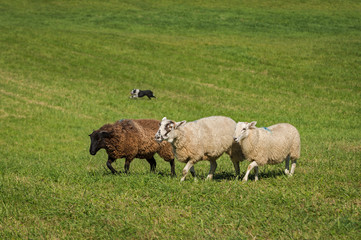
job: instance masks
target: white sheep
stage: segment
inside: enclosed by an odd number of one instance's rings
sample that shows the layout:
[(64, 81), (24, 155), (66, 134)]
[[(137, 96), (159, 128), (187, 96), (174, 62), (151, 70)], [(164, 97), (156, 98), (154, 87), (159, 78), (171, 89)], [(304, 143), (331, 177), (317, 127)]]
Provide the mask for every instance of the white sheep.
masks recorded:
[(235, 130), (236, 122), (230, 118), (221, 116), (214, 116), (204, 118), (191, 122), (182, 121), (180, 122), (175, 122), (164, 117), (161, 122), (160, 127), (155, 136), (155, 139), (159, 142), (166, 140), (172, 144), (176, 158), (181, 162), (187, 163), (183, 170), (183, 176), (181, 181), (183, 181), (190, 170), (194, 177), (195, 175), (193, 166), (197, 161), (206, 160), (210, 161), (210, 170), (207, 179), (211, 180), (216, 169), (217, 165), (216, 160), (225, 152), (229, 154), (236, 170), (236, 174), (239, 175), (239, 163), (242, 159), (241, 149), (239, 145), (233, 142), (233, 134)]
[[(285, 167), (285, 173), (291, 177), (294, 173), (297, 159), (300, 157), (300, 135), (296, 128), (290, 124), (286, 123), (279, 123), (266, 128), (256, 128), (256, 121), (250, 123), (244, 122), (238, 122), (236, 125), (236, 129), (234, 135), (234, 140), (240, 144), (244, 158), (249, 160), (251, 162), (248, 167), (245, 175), (242, 181), (247, 181), (250, 171), (255, 167), (255, 181), (258, 181), (258, 167), (267, 164), (277, 164), (283, 162), (286, 158)], [(289, 171), (289, 161), (291, 158), (292, 164), (291, 171)]]

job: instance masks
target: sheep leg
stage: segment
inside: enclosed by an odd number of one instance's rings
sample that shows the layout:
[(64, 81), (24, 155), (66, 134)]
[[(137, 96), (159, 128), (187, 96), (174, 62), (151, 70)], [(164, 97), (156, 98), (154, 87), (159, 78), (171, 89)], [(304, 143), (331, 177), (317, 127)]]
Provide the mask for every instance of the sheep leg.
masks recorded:
[(289, 168), (290, 155), (289, 154), (286, 158), (285, 163), (285, 173), (286, 175), (290, 175)]
[(293, 160), (292, 161), (291, 169), (290, 176), (292, 176), (293, 175), (296, 167), (297, 160), (295, 159)]
[(255, 175), (255, 181), (258, 181), (258, 174), (259, 170), (258, 166), (256, 166), (254, 167)]
[(193, 162), (190, 161), (189, 160), (183, 170), (183, 177), (181, 178), (181, 182), (183, 182), (185, 180), (186, 176), (188, 173), (188, 172), (193, 166), (194, 165)]
[(126, 158), (124, 167), (125, 173), (128, 173), (130, 166), (130, 164), (133, 159), (130, 159)]
[(175, 163), (173, 158), (172, 160), (170, 160), (171, 171), (171, 175), (174, 176), (176, 176), (175, 169)]
[(233, 164), (235, 169), (236, 177), (238, 179), (240, 175), (240, 171), (239, 162), (238, 160), (234, 159), (231, 158)]
[(215, 159), (211, 159), (213, 160), (210, 160), (210, 170), (208, 175), (206, 179), (207, 180), (212, 180), (213, 178), (214, 173), (217, 167), (217, 164)]
[[(245, 183), (248, 179), (248, 176), (250, 172), (254, 167), (258, 167), (257, 163), (254, 161), (250, 164), (249, 165), (247, 169), (246, 175), (244, 176), (243, 180)], [(258, 175), (257, 178), (258, 180)]]
[(108, 156), (107, 166), (111, 171), (113, 174), (117, 173), (117, 171), (112, 167), (112, 163), (117, 159), (112, 158)]
[(193, 165), (190, 169), (190, 171), (193, 177), (196, 178), (195, 169), (194, 171), (194, 167)]
[(235, 170), (236, 178), (237, 179), (239, 179), (240, 175), (240, 170), (239, 163), (244, 160), (244, 157), (241, 151), (238, 149), (239, 147), (238, 143), (236, 143), (232, 146), (231, 150), (232, 150), (230, 154), (229, 154)]
[(154, 158), (154, 156), (153, 156), (150, 158), (146, 159), (150, 165), (150, 170), (151, 172), (155, 172), (156, 166), (156, 162)]

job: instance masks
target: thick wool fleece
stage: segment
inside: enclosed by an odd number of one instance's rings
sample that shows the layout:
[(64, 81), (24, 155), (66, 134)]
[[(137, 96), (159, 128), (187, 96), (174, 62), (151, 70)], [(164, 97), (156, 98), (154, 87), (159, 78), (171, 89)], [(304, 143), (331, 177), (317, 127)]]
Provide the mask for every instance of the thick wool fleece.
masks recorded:
[(105, 149), (110, 157), (115, 159), (122, 158), (130, 159), (139, 158), (151, 158), (156, 153), (166, 161), (170, 161), (174, 159), (174, 155), (170, 144), (166, 142), (159, 144), (153, 139), (158, 129), (160, 121), (149, 119), (125, 119), (116, 122), (113, 124), (107, 124), (96, 131), (106, 131), (111, 133), (111, 137), (105, 139)]
[(246, 159), (250, 161), (254, 161), (260, 166), (267, 164), (277, 164), (283, 162), (288, 155), (290, 155), (290, 159), (298, 159), (300, 156), (300, 137), (299, 133), (295, 127), (290, 124), (286, 123), (281, 123), (270, 126), (266, 129), (262, 128), (249, 129), (249, 136), (243, 139), (240, 143), (243, 153)]
[(187, 162), (190, 160), (195, 163), (202, 160), (214, 160), (220, 157), (225, 152), (231, 155), (233, 143), (233, 135), (236, 124), (231, 118), (219, 116), (213, 116), (211, 117), (203, 118), (195, 121), (186, 123), (184, 126), (181, 126), (170, 133), (170, 138), (174, 139), (172, 143), (177, 159), (181, 162)]

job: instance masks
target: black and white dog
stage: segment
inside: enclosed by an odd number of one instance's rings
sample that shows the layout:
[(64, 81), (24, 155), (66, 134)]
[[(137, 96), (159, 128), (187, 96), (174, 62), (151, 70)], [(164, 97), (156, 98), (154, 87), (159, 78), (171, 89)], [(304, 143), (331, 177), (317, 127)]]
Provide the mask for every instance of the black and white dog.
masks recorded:
[(150, 99), (153, 97), (153, 98), (157, 98), (152, 94), (154, 93), (150, 90), (143, 90), (145, 91), (138, 89), (134, 89), (129, 93), (131, 94), (130, 98), (138, 98), (146, 96)]

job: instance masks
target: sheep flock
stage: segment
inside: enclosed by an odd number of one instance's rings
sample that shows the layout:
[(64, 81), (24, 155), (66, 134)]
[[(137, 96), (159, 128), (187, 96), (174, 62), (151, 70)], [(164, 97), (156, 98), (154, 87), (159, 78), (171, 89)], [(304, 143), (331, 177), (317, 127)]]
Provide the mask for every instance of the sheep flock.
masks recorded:
[[(184, 120), (178, 122), (164, 117), (161, 121), (152, 119), (124, 119), (111, 124), (106, 124), (89, 135), (91, 140), (89, 152), (93, 156), (101, 149), (105, 149), (108, 155), (107, 166), (112, 173), (119, 173), (113, 168), (112, 164), (116, 159), (125, 158), (124, 172), (128, 173), (131, 161), (135, 158), (146, 159), (150, 165), (150, 171), (154, 172), (156, 168), (156, 162), (154, 157), (156, 153), (166, 161), (170, 163), (172, 176), (176, 176), (174, 158), (184, 164), (181, 181), (185, 180), (189, 171), (196, 180), (194, 165), (198, 162), (206, 160), (210, 162), (210, 169), (206, 180), (212, 180), (217, 166), (217, 159), (225, 153), (229, 156), (235, 170), (236, 178), (240, 177), (239, 163), (247, 159), (250, 163), (242, 180), (247, 182), (250, 171), (254, 169), (256, 182), (258, 178), (258, 167), (268, 164), (278, 164), (285, 161), (285, 175), (293, 176), (300, 153), (300, 135), (295, 127), (287, 123), (281, 123), (266, 127), (256, 127), (256, 122), (236, 122), (231, 118), (223, 116), (211, 116), (188, 122)], [(291, 160), (291, 170), (288, 168)]]

